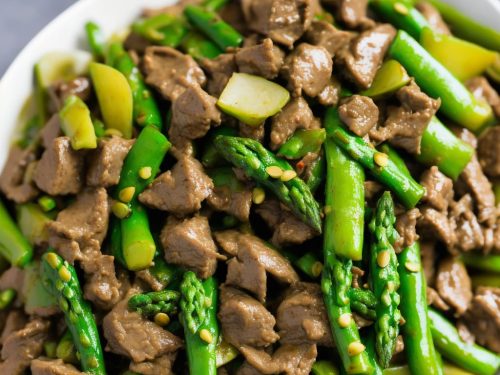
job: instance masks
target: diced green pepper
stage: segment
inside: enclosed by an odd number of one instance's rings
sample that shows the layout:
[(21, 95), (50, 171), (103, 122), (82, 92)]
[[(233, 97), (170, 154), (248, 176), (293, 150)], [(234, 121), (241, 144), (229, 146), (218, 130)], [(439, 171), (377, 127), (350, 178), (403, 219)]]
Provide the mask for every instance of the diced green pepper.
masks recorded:
[(69, 137), (73, 150), (88, 149), (93, 149), (97, 148), (97, 140), (89, 109), (85, 103), (76, 95), (71, 95), (65, 100), (63, 108), (60, 110), (59, 114), (61, 121), (61, 127), (65, 135)]
[(360, 93), (362, 95), (370, 97), (374, 99), (378, 99), (392, 94), (409, 83), (411, 79), (402, 65), (395, 60), (390, 59), (385, 62), (378, 71), (370, 88)]

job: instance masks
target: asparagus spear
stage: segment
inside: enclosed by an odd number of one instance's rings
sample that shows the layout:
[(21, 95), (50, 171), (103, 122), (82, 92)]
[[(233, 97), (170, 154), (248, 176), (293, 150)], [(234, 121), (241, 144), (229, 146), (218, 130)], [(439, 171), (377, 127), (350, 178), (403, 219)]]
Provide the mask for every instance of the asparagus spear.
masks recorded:
[(375, 325), (376, 339), (375, 345), (379, 364), (384, 368), (388, 367), (395, 347), (398, 334), (401, 315), (398, 309), (400, 297), (397, 291), (400, 283), (397, 268), (398, 264), (396, 255), (392, 245), (399, 236), (393, 225), (396, 220), (394, 212), (394, 204), (389, 192), (385, 192), (379, 200), (369, 227), (372, 237), (370, 268), (371, 281), (375, 296), (378, 302), (375, 309), (377, 321)]
[(376, 314), (375, 309), (377, 305), (377, 300), (375, 296), (371, 290), (367, 289), (355, 288), (351, 288), (349, 292), (349, 296), (351, 304), (351, 309), (366, 319), (371, 320), (376, 320)]
[(172, 290), (163, 290), (163, 291), (138, 294), (133, 296), (129, 300), (128, 305), (129, 309), (134, 310), (147, 317), (152, 318), (161, 313), (169, 315), (177, 313), (177, 306), (180, 296), (179, 292)]
[(203, 1), (202, 5), (206, 10), (214, 12), (220, 9), (226, 5), (228, 2), (229, 4), (229, 0), (207, 0)]
[(132, 25), (132, 30), (136, 33), (147, 39), (153, 43), (174, 48), (178, 47), (181, 42), (190, 29), (184, 19), (171, 14), (161, 13), (160, 14), (147, 18), (139, 20)]
[(7, 259), (12, 266), (23, 267), (29, 263), (33, 255), (33, 248), (24, 236), (23, 236), (11, 217), (0, 199), (0, 255)]
[(59, 305), (65, 316), (65, 320), (79, 354), (81, 365), (83, 370), (91, 374), (106, 374), (101, 345), (99, 339), (99, 335), (90, 305), (83, 299), (83, 295), (75, 269), (54, 252), (47, 252), (42, 257), (42, 275), (44, 286), (59, 300)]
[(315, 279), (321, 276), (323, 265), (319, 259), (314, 252), (307, 252), (299, 258), (292, 261), (292, 262), (296, 267), (307, 275), (311, 278)]
[(324, 129), (312, 129), (308, 130), (302, 129), (298, 129), (288, 141), (281, 146), (277, 154), (288, 159), (299, 159), (310, 153), (316, 153), (320, 150), (321, 146), (325, 140), (326, 134)]
[(321, 222), (319, 205), (315, 200), (308, 186), (298, 177), (292, 167), (285, 161), (277, 158), (257, 141), (251, 139), (227, 136), (217, 136), (215, 139), (215, 145), (224, 158), (245, 171), (248, 176), (269, 189), (286, 205), (299, 217), (317, 231), (321, 233)]
[(238, 132), (237, 129), (232, 128), (225, 126), (220, 126), (210, 131), (208, 137), (205, 148), (202, 155), (200, 159), (203, 165), (207, 168), (211, 168), (218, 167), (222, 165), (227, 165), (227, 162), (220, 154), (215, 146), (214, 141), (218, 135), (237, 136)]
[(471, 254), (463, 254), (462, 259), (466, 266), (477, 269), (483, 271), (489, 271), (497, 273), (500, 273), (500, 255), (493, 255)]
[(414, 207), (420, 200), (425, 193), (424, 188), (420, 185), (404, 171), (399, 168), (386, 154), (377, 151), (361, 138), (344, 129), (341, 124), (338, 112), (335, 108), (329, 108), (326, 113), (325, 123), (330, 125), (334, 130), (328, 136), (350, 156), (366, 168), (379, 181), (391, 189), (403, 204), (408, 208)]
[(425, 276), (422, 268), (420, 254), (420, 246), (418, 242), (415, 243), (401, 252), (398, 257), (399, 261), (400, 288), (401, 302), (401, 312), (404, 319), (405, 323), (402, 327), (405, 348), (408, 354), (407, 358), (411, 372), (416, 374), (425, 373), (431, 375), (438, 375), (443, 373), (442, 366), (435, 350), (427, 315), (426, 286)]
[(99, 25), (93, 22), (86, 22), (85, 28), (87, 39), (88, 44), (91, 51), (96, 61), (103, 61), (105, 54), (105, 40)]
[(332, 362), (326, 361), (316, 361), (313, 366), (312, 369), (312, 374), (315, 375), (339, 375), (339, 371), (338, 370)]
[(180, 289), (181, 293), (180, 307), (182, 312), (181, 320), (184, 327), (186, 346), (190, 373), (200, 375), (217, 375), (216, 356), (216, 350), (219, 334), (219, 329), (216, 316), (217, 310), (217, 283), (213, 277), (201, 282), (193, 272), (189, 271), (185, 273)]
[(151, 267), (149, 269), (150, 274), (154, 277), (162, 284), (164, 288), (171, 285), (179, 280), (182, 276), (183, 272), (180, 268), (166, 263), (161, 250), (157, 252), (154, 259), (154, 265)]

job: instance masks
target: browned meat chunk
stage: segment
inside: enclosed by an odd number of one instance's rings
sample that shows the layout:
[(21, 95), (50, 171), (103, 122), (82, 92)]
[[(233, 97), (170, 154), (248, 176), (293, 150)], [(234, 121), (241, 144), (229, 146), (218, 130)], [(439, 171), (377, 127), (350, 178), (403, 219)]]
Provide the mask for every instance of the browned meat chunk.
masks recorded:
[(30, 180), (26, 181), (25, 176), (27, 172), (28, 168), (32, 168), (33, 164), (36, 160), (36, 154), (32, 148), (23, 149), (15, 144), (10, 150), (8, 157), (0, 178), (0, 189), (5, 195), (9, 199), (19, 204), (25, 203), (35, 198), (38, 194), (38, 190)]
[(34, 173), (34, 180), (37, 186), (43, 191), (51, 195), (59, 195), (76, 194), (81, 190), (84, 180), (84, 154), (78, 152), (72, 149), (69, 137), (59, 137), (54, 139), (50, 147), (46, 149), (36, 167)]
[(27, 323), (28, 318), (22, 311), (13, 309), (9, 311), (7, 316), (5, 317), (5, 321), (3, 322), (4, 326), (0, 337), (0, 348), (5, 341), (10, 335), (16, 331), (21, 330)]
[(60, 81), (50, 86), (47, 90), (49, 101), (49, 111), (52, 113), (57, 113), (63, 106), (66, 99), (71, 95), (75, 95), (84, 101), (87, 101), (90, 97), (92, 90), (90, 80), (85, 77), (78, 77), (69, 81)]
[(99, 142), (98, 148), (89, 155), (88, 160), (89, 165), (87, 175), (87, 185), (97, 187), (106, 187), (106, 188), (117, 185), (119, 182), (124, 161), (134, 142), (133, 140), (127, 140), (120, 137), (114, 137), (101, 139)]
[(456, 316), (460, 316), (464, 314), (471, 302), (472, 298), (472, 292), (471, 281), (464, 265), (460, 260), (452, 257), (447, 257), (440, 262), (437, 272), (436, 283), (436, 289), (442, 299), (455, 310)]
[(371, 27), (375, 24), (373, 20), (367, 18), (367, 10), (368, 0), (326, 0), (325, 3), (334, 5), (337, 11), (338, 18), (349, 28), (356, 28), (360, 27), (365, 29)]
[(202, 86), (206, 83), (206, 78), (204, 73), (193, 58), (169, 47), (160, 47), (155, 46), (147, 48), (145, 54), (143, 62), (145, 73), (147, 83), (157, 89), (165, 99), (174, 102), (189, 86), (198, 84)]
[(248, 35), (249, 33), (248, 26), (245, 20), (245, 18), (239, 1), (237, 2), (230, 1), (223, 7), (218, 11), (219, 15), (224, 21), (228, 23), (232, 26), (243, 35)]
[(231, 52), (226, 54), (222, 54), (214, 59), (205, 59), (201, 61), (201, 65), (207, 74), (208, 75), (207, 92), (218, 98), (226, 86), (233, 73), (237, 71), (237, 68), (235, 60), (235, 55)]
[(491, 288), (479, 287), (473, 299), (469, 309), (464, 316), (467, 326), (479, 344), (483, 345), (500, 354), (500, 289), (496, 288)]
[(395, 29), (390, 24), (381, 24), (371, 29), (363, 32), (351, 41), (349, 45), (338, 52), (336, 60), (340, 65), (344, 67), (344, 72), (348, 79), (363, 89), (368, 88), (372, 83), (376, 73), (381, 64), (388, 49), (396, 33)]
[(276, 317), (279, 336), (282, 344), (290, 344), (297, 345), (306, 343), (330, 346), (332, 342), (331, 332), (324, 304), (320, 287), (318, 284), (308, 283), (296, 283), (288, 290), (284, 299), (278, 307)]
[(379, 116), (379, 110), (371, 98), (365, 96), (353, 95), (346, 100), (339, 108), (339, 115), (344, 124), (346, 124), (351, 131), (359, 136), (363, 137), (377, 124)]
[(489, 84), (488, 80), (484, 77), (480, 76), (481, 77), (475, 77), (466, 82), (466, 86), (472, 93), (475, 97), (479, 99), (483, 99), (488, 102), (492, 108), (497, 118), (500, 117), (500, 97), (493, 87)]
[(394, 245), (395, 249), (399, 251), (411, 245), (419, 239), (416, 229), (417, 221), (420, 216), (420, 212), (419, 209), (414, 208), (397, 215), (396, 228), (400, 236)]
[(339, 81), (332, 75), (330, 82), (318, 95), (316, 98), (319, 103), (324, 106), (336, 106), (340, 98), (341, 90), (341, 85)]
[(40, 356), (43, 350), (43, 344), (48, 337), (48, 331), (51, 324), (47, 321), (39, 319), (34, 319), (23, 328), (12, 333), (5, 339), (1, 352), (0, 373), (12, 375), (22, 375), (29, 366), (32, 360)]
[(12, 289), (16, 290), (18, 296), (20, 296), (22, 292), (25, 276), (25, 272), (20, 268), (12, 266), (0, 275), (0, 290)]
[(161, 234), (161, 240), (165, 253), (165, 258), (168, 263), (175, 264), (196, 272), (199, 277), (205, 279), (213, 275), (217, 266), (217, 259), (222, 257), (217, 253), (217, 249), (211, 235), (208, 219), (202, 216), (197, 216), (190, 219), (180, 220), (170, 217), (167, 224)]
[(446, 212), (454, 194), (453, 189), (453, 181), (440, 172), (436, 166), (433, 166), (422, 174), (420, 183), (426, 190), (425, 196), (423, 197), (422, 201), (428, 204), (439, 211)]
[(262, 43), (254, 46), (241, 48), (235, 55), (236, 63), (240, 72), (262, 76), (267, 79), (273, 79), (277, 77), (284, 62), (284, 54), (279, 47), (273, 45), (272, 39), (267, 38), (262, 41)]
[(123, 44), (125, 49), (134, 53), (141, 54), (142, 56), (146, 50), (146, 49), (152, 45), (150, 41), (149, 40), (134, 32), (130, 32), (126, 38), (125, 39)]
[(281, 205), (277, 200), (266, 200), (263, 204), (259, 205), (256, 211), (273, 231), (273, 236), (271, 240), (272, 244), (280, 248), (289, 245), (299, 245), (316, 236), (317, 232), (308, 225), (304, 223), (286, 208)]
[(319, 95), (325, 88), (329, 82), (332, 74), (333, 66), (332, 58), (328, 51), (323, 47), (319, 46), (315, 46), (307, 43), (301, 43), (286, 57), (282, 72), (283, 77), (288, 81), (288, 87), (294, 96), (299, 96), (303, 93), (313, 98)]
[(449, 311), (450, 307), (445, 303), (436, 290), (431, 287), (427, 287), (426, 290), (426, 297), (427, 303), (429, 306), (431, 305), (438, 309), (442, 311)]
[(309, 375), (313, 365), (316, 360), (317, 354), (317, 350), (316, 345), (307, 344), (297, 345), (287, 345), (281, 345), (272, 356), (263, 350), (245, 346), (240, 349), (248, 364), (263, 374)]
[(177, 352), (168, 353), (159, 357), (152, 361), (148, 361), (140, 363), (136, 363), (132, 362), (129, 367), (130, 371), (144, 375), (173, 375), (172, 368), (177, 355)]
[(250, 138), (256, 140), (261, 141), (264, 139), (265, 135), (265, 123), (263, 123), (257, 126), (254, 126), (248, 125), (242, 122), (238, 123), (239, 132), (239, 136), (245, 138)]
[(315, 117), (306, 100), (301, 97), (297, 97), (288, 103), (281, 112), (276, 115), (272, 120), (271, 136), (271, 149), (275, 150), (287, 141), (294, 133), (298, 129), (307, 129), (320, 128), (320, 121)]
[(428, 286), (433, 286), (436, 272), (435, 266), (435, 262), (437, 258), (436, 243), (432, 241), (423, 241), (420, 243), (421, 255), (421, 259), (424, 272), (426, 280)]
[(54, 139), (61, 136), (62, 134), (61, 121), (58, 113), (53, 115), (40, 131), (40, 135), (42, 146), (45, 148), (50, 148), (52, 143)]
[(400, 89), (395, 95), (401, 103), (400, 107), (389, 106), (387, 111), (388, 115), (382, 127), (374, 128), (370, 133), (370, 137), (378, 142), (382, 142), (388, 140), (396, 147), (400, 147), (413, 154), (419, 154), (421, 138), (430, 121), (440, 106), (440, 99), (436, 100), (431, 98), (421, 91), (419, 87), (412, 81), (411, 84)]
[(246, 294), (234, 288), (223, 286), (221, 287), (220, 306), (218, 316), (221, 326), (222, 334), (227, 342), (239, 348), (243, 345), (247, 345), (259, 347), (268, 346), (276, 342), (279, 338), (273, 328), (275, 324), (275, 319), (269, 311), (260, 303)]
[(96, 306), (105, 311), (110, 310), (119, 300), (121, 296), (120, 289), (122, 285), (116, 276), (113, 256), (103, 255), (98, 250), (90, 261), (83, 262), (82, 266), (83, 266), (86, 276), (86, 282), (84, 286), (84, 297)]
[(31, 363), (31, 371), (32, 375), (84, 375), (84, 373), (76, 369), (73, 365), (65, 363), (60, 359), (51, 359), (40, 357), (42, 358), (34, 359)]
[(155, 323), (144, 318), (138, 312), (132, 312), (128, 310), (128, 299), (134, 294), (140, 293), (140, 290), (132, 288), (124, 299), (115, 306), (103, 319), (103, 327), (104, 335), (108, 343), (106, 349), (116, 354), (125, 356), (138, 363), (153, 360), (165, 354), (174, 352), (182, 346), (182, 340), (172, 334)]
[(491, 177), (500, 177), (500, 126), (497, 126), (486, 129), (479, 139), (478, 148), (478, 157), (484, 173)]
[(329, 52), (332, 57), (341, 49), (348, 44), (355, 35), (354, 33), (341, 30), (336, 28), (330, 23), (323, 21), (313, 21), (306, 34), (306, 39), (310, 44), (324, 47)]
[(254, 31), (267, 36), (275, 42), (291, 48), (296, 40), (298, 40), (309, 26), (311, 22), (313, 15), (310, 8), (310, 1), (306, 0), (242, 0), (241, 5), (245, 19), (249, 28)]
[(147, 18), (161, 14), (168, 14), (173, 16), (178, 17), (182, 16), (185, 8), (188, 5), (199, 5), (203, 0), (181, 0), (172, 5), (169, 5), (161, 7), (147, 8), (143, 10), (142, 15)]
[(450, 214), (454, 226), (454, 230), (456, 237), (456, 241), (455, 246), (456, 250), (466, 252), (481, 248), (484, 244), (484, 238), (482, 230), (477, 218), (472, 210), (472, 198), (467, 194), (461, 198), (458, 202), (452, 202)]
[(201, 208), (201, 203), (211, 194), (213, 187), (213, 182), (204, 172), (201, 163), (192, 157), (184, 155), (180, 158), (171, 171), (166, 172), (157, 177), (151, 185), (139, 196), (139, 200), (148, 207), (171, 212), (177, 215), (185, 215), (193, 213), (197, 211)]
[(208, 204), (217, 211), (225, 212), (235, 217), (240, 221), (245, 222), (249, 221), (250, 210), (252, 203), (252, 192), (250, 188), (246, 188), (240, 191), (233, 192), (226, 186), (222, 186), (220, 187), (215, 187), (210, 195), (207, 199)]
[(435, 239), (445, 244), (449, 249), (453, 247), (456, 241), (456, 236), (454, 230), (455, 229), (448, 218), (447, 213), (443, 213), (430, 207), (423, 207), (421, 210), (421, 215), (418, 222), (419, 233), (427, 239)]
[(441, 34), (451, 35), (451, 33), (447, 25), (443, 20), (440, 13), (434, 6), (427, 2), (418, 2), (416, 5), (417, 10), (425, 17), (433, 30)]

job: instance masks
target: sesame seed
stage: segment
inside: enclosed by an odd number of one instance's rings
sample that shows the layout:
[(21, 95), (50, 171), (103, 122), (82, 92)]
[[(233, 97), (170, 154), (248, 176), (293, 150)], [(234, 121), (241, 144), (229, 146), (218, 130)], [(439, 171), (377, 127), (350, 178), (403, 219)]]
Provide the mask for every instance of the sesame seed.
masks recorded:
[(377, 263), (379, 267), (384, 268), (389, 264), (390, 259), (390, 255), (389, 251), (381, 251), (377, 256)]
[(398, 2), (394, 4), (394, 10), (398, 13), (404, 15), (408, 15), (409, 11), (407, 7), (403, 4)]
[(348, 355), (352, 357), (361, 353), (365, 350), (365, 346), (360, 342), (358, 341), (354, 342), (353, 342), (348, 345)]
[(265, 199), (266, 195), (264, 189), (260, 188), (261, 187), (257, 187), (253, 189), (252, 194), (252, 202), (258, 205), (263, 203)]
[(98, 366), (98, 362), (96, 358), (97, 357), (91, 356), (93, 357), (88, 358), (87, 362), (89, 367), (92, 368), (96, 368)]
[(151, 178), (152, 174), (152, 168), (150, 167), (142, 167), (139, 171), (139, 177), (142, 179), (146, 180), (150, 178)]
[(389, 159), (387, 154), (378, 152), (374, 154), (374, 160), (377, 165), (381, 167), (383, 167), (387, 166)]
[(144, 99), (149, 99), (151, 96), (151, 92), (150, 94), (149, 90), (143, 90), (142, 95)]
[(284, 171), (280, 179), (283, 182), (287, 182), (297, 177), (297, 173), (293, 170), (288, 170)]
[(207, 343), (209, 344), (212, 343), (213, 339), (212, 334), (206, 329), (202, 329), (199, 334), (201, 339)]
[(321, 274), (323, 269), (323, 265), (321, 262), (317, 261), (312, 265), (311, 272), (314, 278), (315, 277), (319, 277)]
[(345, 328), (349, 326), (350, 325), (352, 321), (352, 317), (351, 314), (347, 313), (345, 313), (341, 315), (340, 316), (338, 319), (338, 323), (341, 328)]
[(271, 166), (266, 168), (266, 172), (273, 178), (277, 178), (275, 179), (281, 178), (282, 174), (283, 176), (283, 171), (280, 167), (276, 166)]
[(405, 265), (406, 269), (412, 272), (418, 272), (420, 271), (420, 267), (418, 263), (408, 262), (406, 262)]
[(45, 258), (47, 262), (53, 269), (57, 269), (59, 267), (60, 263), (60, 261), (58, 257), (55, 253), (51, 252), (52, 253), (48, 253)]
[(155, 315), (154, 320), (156, 324), (163, 327), (169, 324), (170, 322), (170, 317), (165, 313), (159, 313)]
[(131, 211), (129, 207), (125, 203), (119, 202), (115, 202), (112, 206), (112, 211), (116, 217), (120, 219), (124, 219), (128, 217), (130, 215)]
[(119, 198), (121, 201), (125, 203), (129, 203), (133, 199), (135, 192), (136, 188), (132, 186), (122, 189), (119, 193)]
[(89, 347), (91, 344), (89, 339), (86, 334), (82, 333), (81, 332), (79, 339), (80, 339), (80, 343), (85, 347)]
[(104, 135), (110, 137), (112, 136), (123, 137), (123, 136), (122, 132), (116, 129), (110, 128), (105, 130)]
[(208, 297), (205, 297), (205, 307), (209, 308), (210, 307), (212, 306), (212, 299)]
[(327, 215), (332, 212), (332, 207), (329, 205), (325, 205), (323, 209), (323, 213), (326, 215)]
[(58, 273), (62, 281), (63, 280), (65, 282), (69, 282), (71, 279), (71, 274), (68, 269), (64, 266), (59, 269)]

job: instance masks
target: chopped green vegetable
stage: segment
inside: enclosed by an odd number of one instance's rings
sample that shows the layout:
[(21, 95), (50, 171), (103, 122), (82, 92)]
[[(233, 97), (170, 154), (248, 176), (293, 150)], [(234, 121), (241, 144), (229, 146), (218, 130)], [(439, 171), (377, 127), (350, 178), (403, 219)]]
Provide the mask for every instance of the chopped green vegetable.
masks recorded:
[(23, 267), (29, 263), (33, 255), (33, 249), (31, 245), (18, 228), (3, 204), (0, 199), (0, 255), (7, 259), (12, 266)]
[(16, 206), (17, 220), (18, 226), (22, 233), (31, 245), (40, 245), (49, 241), (48, 233), (45, 226), (52, 220), (39, 206), (33, 203), (28, 203)]
[(321, 147), (326, 138), (326, 133), (324, 129), (312, 129), (308, 130), (302, 129), (298, 129), (288, 141), (281, 146), (277, 154), (278, 155), (290, 159), (299, 159), (310, 153), (318, 153)]
[(361, 92), (360, 95), (368, 96), (374, 99), (379, 99), (392, 94), (409, 83), (411, 79), (402, 65), (394, 59), (385, 61), (378, 71), (370, 87), (366, 90)]

